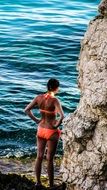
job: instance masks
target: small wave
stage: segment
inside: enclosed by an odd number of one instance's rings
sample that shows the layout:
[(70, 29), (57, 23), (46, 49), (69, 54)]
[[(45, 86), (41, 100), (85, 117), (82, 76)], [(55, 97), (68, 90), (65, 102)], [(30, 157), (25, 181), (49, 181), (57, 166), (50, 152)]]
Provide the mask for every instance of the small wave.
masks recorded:
[[(0, 124), (0, 156), (15, 156), (34, 155), (36, 150), (35, 147), (36, 140), (35, 136), (36, 128), (35, 124), (29, 119), (23, 111), (26, 105), (37, 95), (46, 91), (46, 84), (49, 78), (54, 77), (58, 78), (60, 82), (60, 93), (56, 96), (61, 100), (65, 115), (75, 110), (80, 98), (80, 93), (77, 86), (77, 81), (78, 71), (76, 70), (76, 66), (80, 49), (80, 41), (83, 37), (87, 27), (89, 20), (93, 18), (97, 11), (96, 8), (99, 0), (94, 1), (90, 0), (90, 2), (83, 0), (80, 3), (80, 0), (76, 1), (48, 0), (26, 0), (22, 1), (20, 0), (12, 2), (9, 0), (7, 1), (1, 1), (0, 24), (0, 76), (0, 113), (1, 117)], [(58, 146), (58, 154), (62, 154), (62, 144), (61, 140)], [(35, 114), (39, 117), (39, 113), (34, 110)]]

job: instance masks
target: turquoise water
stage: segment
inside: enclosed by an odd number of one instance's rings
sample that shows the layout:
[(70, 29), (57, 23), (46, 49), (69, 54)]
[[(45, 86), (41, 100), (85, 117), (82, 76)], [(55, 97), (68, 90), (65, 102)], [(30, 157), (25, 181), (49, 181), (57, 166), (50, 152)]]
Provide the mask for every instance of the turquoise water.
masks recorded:
[[(84, 0), (45, 0), (14, 0), (16, 1), (8, 0), (1, 0), (0, 3), (0, 157), (7, 157), (14, 156), (18, 157), (31, 155), (35, 154), (36, 150), (35, 142), (36, 144), (35, 134), (37, 125), (26, 116), (23, 110), (28, 103), (37, 95), (46, 91), (46, 85), (47, 81), (50, 77), (54, 77), (60, 80), (60, 91), (57, 97), (61, 100), (65, 115), (73, 112), (78, 104), (80, 96), (80, 93), (77, 86), (78, 71), (76, 69), (80, 48), (80, 42), (83, 37), (89, 22), (97, 13), (97, 5), (99, 4), (99, 0), (92, 0), (88, 1)], [(60, 139), (57, 154), (62, 154), (62, 143)], [(34, 110), (35, 115), (39, 115), (39, 113)]]

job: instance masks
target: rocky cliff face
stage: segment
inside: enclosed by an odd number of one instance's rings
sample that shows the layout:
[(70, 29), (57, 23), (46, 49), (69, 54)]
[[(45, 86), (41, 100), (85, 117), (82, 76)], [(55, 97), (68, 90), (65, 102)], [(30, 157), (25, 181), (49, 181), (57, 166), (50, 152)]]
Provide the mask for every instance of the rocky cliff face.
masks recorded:
[(62, 134), (63, 143), (64, 155), (61, 167), (61, 171), (63, 175), (63, 181), (67, 183), (67, 190), (107, 190), (107, 0), (100, 2), (99, 9), (100, 15), (90, 22), (89, 26), (81, 43), (81, 48), (79, 62), (78, 66), (79, 74), (78, 84), (81, 91), (81, 95), (80, 102), (77, 109), (73, 114), (69, 114), (64, 120), (63, 125), (64, 123), (63, 136)]

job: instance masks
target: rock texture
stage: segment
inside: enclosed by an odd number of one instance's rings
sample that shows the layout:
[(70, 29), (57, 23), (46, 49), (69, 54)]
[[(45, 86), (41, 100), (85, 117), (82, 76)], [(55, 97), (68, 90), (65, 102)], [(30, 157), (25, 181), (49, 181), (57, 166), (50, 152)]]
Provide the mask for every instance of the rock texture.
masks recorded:
[(81, 43), (81, 48), (79, 62), (78, 66), (79, 74), (78, 85), (81, 91), (81, 95), (80, 102), (76, 110), (73, 114), (69, 114), (64, 120), (63, 125), (64, 123), (63, 136), (62, 134), (63, 143), (64, 155), (61, 167), (61, 171), (63, 176), (63, 181), (67, 183), (67, 190), (107, 190), (107, 0), (100, 2), (99, 9), (100, 15), (90, 22), (89, 26)]
[(65, 186), (66, 187), (64, 183), (58, 186), (52, 188), (48, 188), (47, 186), (47, 188), (44, 186), (35, 186), (35, 183), (32, 181), (26, 178), (25, 176), (21, 176), (16, 174), (7, 174), (9, 175), (3, 174), (0, 172), (0, 190), (65, 190)]
[(0, 158), (0, 190), (65, 190), (66, 186), (66, 184), (61, 182), (63, 181), (62, 180), (61, 175), (59, 175), (59, 170), (61, 159), (57, 158), (54, 159), (55, 171), (54, 170), (55, 177), (54, 182), (55, 180), (55, 187), (51, 188), (47, 187), (49, 186), (49, 180), (47, 174), (47, 163), (46, 159), (43, 159), (42, 172), (41, 180), (42, 184), (42, 186), (41, 187), (35, 186), (36, 181), (35, 180), (35, 174), (34, 170), (35, 162), (35, 157), (23, 157), (21, 158)]
[(107, 0), (102, 0), (98, 8), (99, 11), (101, 15), (106, 16), (107, 16)]

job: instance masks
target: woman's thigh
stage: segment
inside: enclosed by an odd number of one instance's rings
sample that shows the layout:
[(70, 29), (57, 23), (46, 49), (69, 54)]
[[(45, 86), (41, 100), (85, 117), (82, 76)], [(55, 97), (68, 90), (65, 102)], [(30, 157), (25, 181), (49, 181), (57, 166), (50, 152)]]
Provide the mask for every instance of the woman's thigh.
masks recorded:
[(46, 139), (38, 137), (37, 138), (37, 156), (41, 158), (43, 157), (45, 151), (46, 143), (47, 143)]
[(53, 159), (54, 156), (57, 148), (58, 140), (59, 139), (57, 135), (57, 138), (53, 138), (53, 139), (47, 141), (47, 147), (48, 145), (47, 152), (47, 159), (51, 160), (49, 159)]
[(58, 132), (56, 132), (52, 135), (50, 135), (52, 136), (48, 139), (54, 141), (58, 141), (59, 137), (59, 136)]

